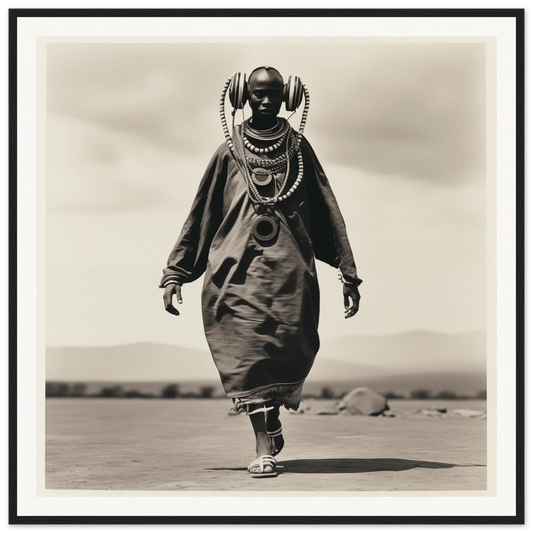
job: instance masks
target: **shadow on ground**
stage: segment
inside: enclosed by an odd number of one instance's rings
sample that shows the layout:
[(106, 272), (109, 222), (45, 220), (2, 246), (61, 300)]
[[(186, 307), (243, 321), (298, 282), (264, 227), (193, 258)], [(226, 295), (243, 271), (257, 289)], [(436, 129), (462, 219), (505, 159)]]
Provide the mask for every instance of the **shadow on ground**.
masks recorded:
[[(416, 468), (439, 469), (458, 467), (482, 467), (486, 465), (470, 464), (459, 464), (388, 458), (358, 459), (342, 458), (330, 458), (328, 459), (300, 459), (284, 461), (280, 461), (280, 465), (283, 465), (285, 472), (307, 474), (353, 474), (370, 472), (389, 471), (403, 471)], [(231, 470), (235, 471), (246, 470), (246, 468), (213, 468), (208, 470)]]

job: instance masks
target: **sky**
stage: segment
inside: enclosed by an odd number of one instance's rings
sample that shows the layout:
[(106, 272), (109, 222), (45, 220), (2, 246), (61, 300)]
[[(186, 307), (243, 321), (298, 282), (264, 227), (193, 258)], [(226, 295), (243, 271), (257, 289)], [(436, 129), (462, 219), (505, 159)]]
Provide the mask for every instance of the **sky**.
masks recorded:
[[(205, 348), (200, 306), (201, 281), (184, 286), (179, 318), (166, 313), (158, 286), (166, 260), (187, 215), (200, 179), (213, 153), (224, 140), (218, 114), (218, 103), (224, 82), (236, 71), (249, 72), (258, 65), (271, 64), (285, 76), (299, 75), (310, 91), (311, 105), (305, 133), (318, 155), (340, 204), (363, 285), (360, 313), (344, 321), (342, 291), (334, 268), (318, 264), (321, 290), (321, 337), (330, 339), (347, 335), (385, 335), (418, 329), (452, 333), (485, 329), (486, 284), (485, 49), (480, 43), (377, 43), (295, 40), (276, 41), (248, 39), (244, 42), (182, 43), (48, 43), (47, 62), (46, 215), (46, 342), (48, 346), (101, 346), (148, 341)], [(301, 116), (298, 112), (290, 121), (296, 129)]]

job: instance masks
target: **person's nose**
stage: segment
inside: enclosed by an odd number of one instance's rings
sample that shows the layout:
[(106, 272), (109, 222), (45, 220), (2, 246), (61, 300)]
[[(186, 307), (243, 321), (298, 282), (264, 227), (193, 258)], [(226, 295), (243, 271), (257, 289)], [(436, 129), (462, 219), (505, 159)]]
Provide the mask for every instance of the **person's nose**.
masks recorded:
[(267, 96), (265, 96), (262, 101), (262, 105), (271, 105), (272, 102), (271, 101), (269, 97)]

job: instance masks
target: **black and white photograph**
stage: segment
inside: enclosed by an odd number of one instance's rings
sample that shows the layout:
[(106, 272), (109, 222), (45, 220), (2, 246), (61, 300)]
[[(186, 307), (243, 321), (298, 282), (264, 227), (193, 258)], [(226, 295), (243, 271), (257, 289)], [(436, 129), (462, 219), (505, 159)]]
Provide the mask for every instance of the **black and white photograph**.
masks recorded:
[[(112, 33), (101, 31), (95, 18), (60, 19), (35, 37), (35, 180), (19, 181), (19, 218), (32, 211), (37, 226), (17, 238), (35, 243), (30, 261), (19, 255), (19, 286), (34, 267), (37, 303), (31, 341), (21, 342), (24, 324), (19, 317), (19, 381), (18, 408), (31, 403), (35, 412), (33, 474), (18, 474), (36, 485), (35, 515), (112, 516), (117, 497), (143, 498), (154, 512), (122, 502), (117, 516), (203, 516), (187, 506), (191, 500), (238, 498), (245, 509), (214, 508), (208, 516), (248, 516), (246, 501), (257, 516), (255, 497), (285, 499), (319, 497), (354, 501), (331, 515), (415, 516), (413, 509), (378, 511), (378, 502), (440, 500), (451, 516), (506, 514), (481, 502), (501, 495), (502, 482), (514, 491), (516, 466), (504, 469), (499, 454), (504, 417), (514, 430), (516, 307), (503, 325), (499, 306), (515, 304), (515, 282), (501, 276), (515, 270), (515, 262), (502, 263), (502, 252), (516, 253), (515, 217), (506, 207), (515, 201), (516, 167), (515, 114), (501, 115), (501, 46), (506, 43), (515, 55), (516, 33), (506, 40), (475, 29), (445, 32), (434, 18), (435, 33), (404, 30), (407, 19), (397, 19), (402, 32), (380, 30), (380, 19), (358, 19), (358, 25), (376, 24), (375, 35), (347, 31), (339, 19), (337, 30), (320, 31), (320, 21), (297, 17), (289, 30), (273, 36), (267, 18), (254, 21), (267, 27), (253, 36), (238, 27), (241, 19), (180, 18), (178, 14), (154, 23), (154, 32), (137, 33), (138, 18), (108, 19)], [(446, 515), (437, 502), (418, 512), (420, 516)], [(223, 29), (212, 35), (199, 29), (215, 20)], [(499, 129), (506, 120), (513, 134), (504, 140)], [(81, 497), (86, 507), (60, 508)], [(161, 510), (170, 499), (180, 508)], [(509, 10), (507, 22), (515, 24), (517, 14)], [(21, 161), (18, 171), (31, 173)], [(21, 402), (23, 390), (33, 395)]]
[[(486, 490), (486, 302), (485, 45), (472, 43), (321, 43), (293, 44), (294, 73), (284, 43), (234, 44), (51, 44), (47, 45), (47, 284), (46, 288), (47, 488), (206, 490), (227, 488), (254, 490)], [(274, 484), (253, 479), (277, 475), (277, 452), (285, 474)], [(72, 448), (72, 437), (84, 438), (86, 446)], [(418, 445), (401, 435), (420, 432)], [(251, 67), (232, 76), (239, 64)], [(307, 474), (304, 488), (296, 473)], [(316, 485), (306, 479), (318, 474)]]

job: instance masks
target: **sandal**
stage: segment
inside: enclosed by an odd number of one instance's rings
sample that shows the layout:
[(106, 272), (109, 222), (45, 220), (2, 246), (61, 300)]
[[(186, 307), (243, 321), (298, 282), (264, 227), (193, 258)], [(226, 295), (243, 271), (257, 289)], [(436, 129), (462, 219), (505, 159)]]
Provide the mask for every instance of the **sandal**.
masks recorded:
[[(274, 477), (278, 476), (278, 472), (276, 470), (277, 463), (273, 456), (269, 455), (262, 455), (252, 462), (247, 468), (250, 475), (255, 478), (270, 477)], [(271, 471), (264, 470), (268, 467), (271, 467)], [(254, 467), (258, 467), (260, 469), (255, 471)]]
[(280, 427), (276, 430), (272, 432), (266, 431), (270, 441), (271, 451), (272, 456), (275, 456), (281, 452), (284, 446), (284, 440), (281, 441), (281, 445), (278, 447), (276, 444), (276, 438), (281, 437), (283, 440), (282, 433), (282, 427), (280, 422)]

